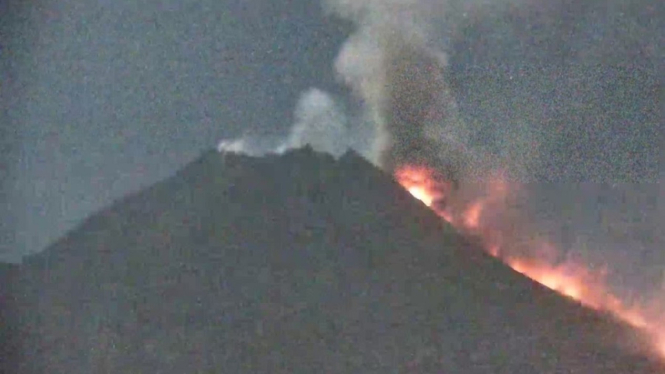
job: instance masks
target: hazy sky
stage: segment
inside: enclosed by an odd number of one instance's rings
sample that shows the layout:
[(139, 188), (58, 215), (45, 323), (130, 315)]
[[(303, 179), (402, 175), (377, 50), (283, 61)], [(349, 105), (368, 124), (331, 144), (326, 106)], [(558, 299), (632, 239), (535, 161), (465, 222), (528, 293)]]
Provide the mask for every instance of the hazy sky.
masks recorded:
[[(4, 1), (0, 7), (2, 123), (2, 232), (0, 254), (36, 252), (96, 210), (125, 194), (164, 178), (222, 138), (253, 135), (269, 139), (286, 134), (293, 121), (293, 113), (299, 94), (314, 86), (341, 96), (349, 93), (334, 80), (333, 59), (351, 30), (350, 25), (323, 15), (319, 2), (307, 0), (188, 0), (144, 1), (40, 0), (28, 2)], [(441, 33), (449, 39), (450, 78), (464, 118), (474, 125), (492, 123), (477, 141), (496, 148), (519, 126), (538, 136), (541, 160), (535, 176), (545, 181), (594, 181), (643, 183), (656, 182), (662, 138), (661, 102), (664, 17), (663, 6), (651, 1), (474, 1), (481, 5), (473, 12), (454, 11), (455, 28)]]

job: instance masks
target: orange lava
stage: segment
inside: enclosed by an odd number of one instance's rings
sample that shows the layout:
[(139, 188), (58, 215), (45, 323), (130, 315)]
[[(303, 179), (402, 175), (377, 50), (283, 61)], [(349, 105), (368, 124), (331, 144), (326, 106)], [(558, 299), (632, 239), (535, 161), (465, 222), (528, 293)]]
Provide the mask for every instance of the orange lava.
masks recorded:
[[(644, 308), (628, 305), (612, 293), (605, 281), (606, 270), (593, 271), (579, 263), (569, 260), (560, 263), (504, 254), (508, 252), (500, 244), (501, 233), (494, 228), (483, 224), (483, 215), (490, 209), (501, 209), (501, 203), (511, 187), (505, 179), (499, 176), (490, 176), (480, 194), (455, 210), (455, 213), (434, 204), (450, 193), (449, 185), (434, 180), (435, 170), (420, 166), (406, 166), (400, 167), (395, 173), (396, 180), (415, 197), (431, 208), (441, 217), (463, 232), (479, 238), (485, 243), (486, 251), (495, 257), (499, 258), (516, 271), (565, 296), (569, 297), (590, 308), (610, 312), (618, 318), (643, 332), (652, 339), (655, 348), (665, 360), (665, 327), (649, 320)], [(544, 241), (535, 241), (535, 253), (542, 253), (546, 257), (557, 254), (556, 247)]]
[(443, 192), (434, 180), (432, 170), (424, 167), (410, 167), (399, 169), (395, 174), (397, 181), (415, 197), (429, 207), (437, 200), (443, 197)]
[(433, 210), (441, 217), (451, 223), (452, 217), (450, 213), (438, 207), (436, 203), (443, 199), (450, 188), (449, 184), (442, 182), (438, 182), (435, 177), (436, 173), (432, 169), (425, 167), (414, 166), (399, 169), (395, 173), (395, 177), (399, 183), (415, 197)]

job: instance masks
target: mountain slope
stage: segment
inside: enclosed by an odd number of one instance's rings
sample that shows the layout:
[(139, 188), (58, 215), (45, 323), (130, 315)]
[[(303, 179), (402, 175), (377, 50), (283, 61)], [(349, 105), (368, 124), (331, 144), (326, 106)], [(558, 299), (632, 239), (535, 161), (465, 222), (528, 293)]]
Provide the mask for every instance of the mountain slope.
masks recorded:
[(558, 295), (511, 270), (464, 239), (386, 175), (351, 151), (339, 160), (305, 149), (259, 158), (209, 152), (167, 180), (120, 201), (97, 214), (42, 253), (25, 260), (16, 286), (23, 338), (23, 354), (17, 373), (218, 373), (518, 373), (665, 373), (665, 367), (638, 355), (626, 353), (613, 343), (630, 337), (624, 326)]
[(13, 308), (13, 288), (15, 280), (18, 275), (18, 265), (11, 263), (6, 263), (0, 262), (0, 359), (0, 373), (9, 373), (11, 368), (11, 361), (6, 358), (15, 357), (18, 353), (17, 341), (15, 340), (16, 334), (16, 321), (12, 319), (15, 315)]

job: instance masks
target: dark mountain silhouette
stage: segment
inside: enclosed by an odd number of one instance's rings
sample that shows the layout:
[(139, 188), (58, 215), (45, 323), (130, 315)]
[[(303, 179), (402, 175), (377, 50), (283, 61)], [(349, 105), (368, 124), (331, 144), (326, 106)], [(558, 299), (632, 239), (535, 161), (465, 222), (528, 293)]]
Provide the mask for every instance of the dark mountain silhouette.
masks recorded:
[(338, 160), (305, 148), (281, 155), (254, 158), (233, 154), (207, 153), (170, 178), (122, 200), (95, 215), (45, 251), (25, 259), (15, 287), (22, 345), (14, 373), (444, 373), (476, 374), (575, 373), (631, 374), (665, 372), (660, 364), (614, 343), (638, 342), (624, 326), (605, 316), (584, 308), (511, 270), (462, 237), (402, 188), (394, 180), (351, 151)]
[(14, 304), (12, 303), (13, 287), (15, 279), (18, 275), (19, 266), (15, 264), (0, 262), (0, 373), (10, 373), (12, 361), (8, 358), (15, 357), (18, 353), (18, 345), (16, 339), (16, 321), (11, 319), (16, 316), (13, 309)]

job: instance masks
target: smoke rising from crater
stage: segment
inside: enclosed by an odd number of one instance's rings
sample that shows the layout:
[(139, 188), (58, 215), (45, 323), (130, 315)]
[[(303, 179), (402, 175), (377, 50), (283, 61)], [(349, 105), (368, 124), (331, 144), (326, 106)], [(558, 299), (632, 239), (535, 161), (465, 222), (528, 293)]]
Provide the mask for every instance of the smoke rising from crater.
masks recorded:
[(347, 118), (339, 108), (332, 96), (321, 90), (312, 88), (303, 93), (296, 107), (295, 114), (296, 121), (286, 141), (278, 147), (277, 151), (280, 153), (287, 149), (302, 147), (309, 144), (315, 150), (328, 153), (334, 156), (341, 156), (346, 150), (349, 143), (347, 127)]
[(363, 118), (374, 126), (375, 140), (372, 149), (373, 158), (386, 170), (393, 171), (400, 165), (407, 164), (425, 165), (436, 168), (446, 178), (457, 182), (464, 177), (472, 175), (480, 168), (485, 169), (483, 159), (490, 159), (474, 148), (470, 142), (471, 131), (461, 119), (454, 98), (446, 80), (446, 56), (435, 28), (445, 23), (449, 5), (447, 1), (400, 0), (355, 2), (347, 0), (327, 0), (327, 9), (342, 17), (353, 21), (357, 28), (342, 48), (335, 62), (335, 70), (364, 105)]
[[(426, 165), (437, 169), (445, 179), (458, 183), (462, 180), (482, 178), (499, 167), (511, 173), (524, 169), (523, 165), (535, 159), (533, 149), (524, 153), (524, 145), (513, 139), (527, 139), (530, 143), (534, 143), (528, 135), (515, 133), (516, 129), (508, 129), (500, 153), (491, 154), (470, 140), (480, 127), (470, 128), (460, 116), (455, 98), (447, 82), (447, 60), (443, 31), (452, 19), (463, 13), (458, 5), (467, 10), (483, 4), (478, 0), (452, 4), (450, 0), (376, 0), (362, 1), (340, 0), (324, 0), (325, 9), (336, 16), (353, 22), (355, 29), (342, 46), (334, 62), (334, 68), (341, 82), (351, 89), (354, 97), (362, 106), (361, 113), (348, 113), (326, 92), (313, 88), (303, 93), (295, 110), (295, 122), (289, 133), (276, 147), (258, 153), (276, 152), (309, 144), (316, 150), (340, 155), (346, 148), (353, 148), (390, 173), (403, 164)], [(255, 149), (249, 146), (251, 139), (223, 141), (219, 149), (257, 153)], [(481, 127), (497, 125), (488, 122)]]
[(310, 88), (301, 94), (294, 112), (295, 122), (286, 137), (280, 140), (276, 146), (269, 147), (260, 145), (258, 139), (250, 137), (244, 137), (236, 139), (224, 139), (217, 143), (217, 151), (222, 152), (230, 152), (258, 156), (268, 153), (282, 153), (290, 149), (302, 147), (308, 145), (318, 152), (325, 152), (337, 157), (342, 155), (349, 147), (356, 148), (363, 148), (354, 139), (356, 134), (350, 134), (347, 117), (331, 95), (317, 88)]

